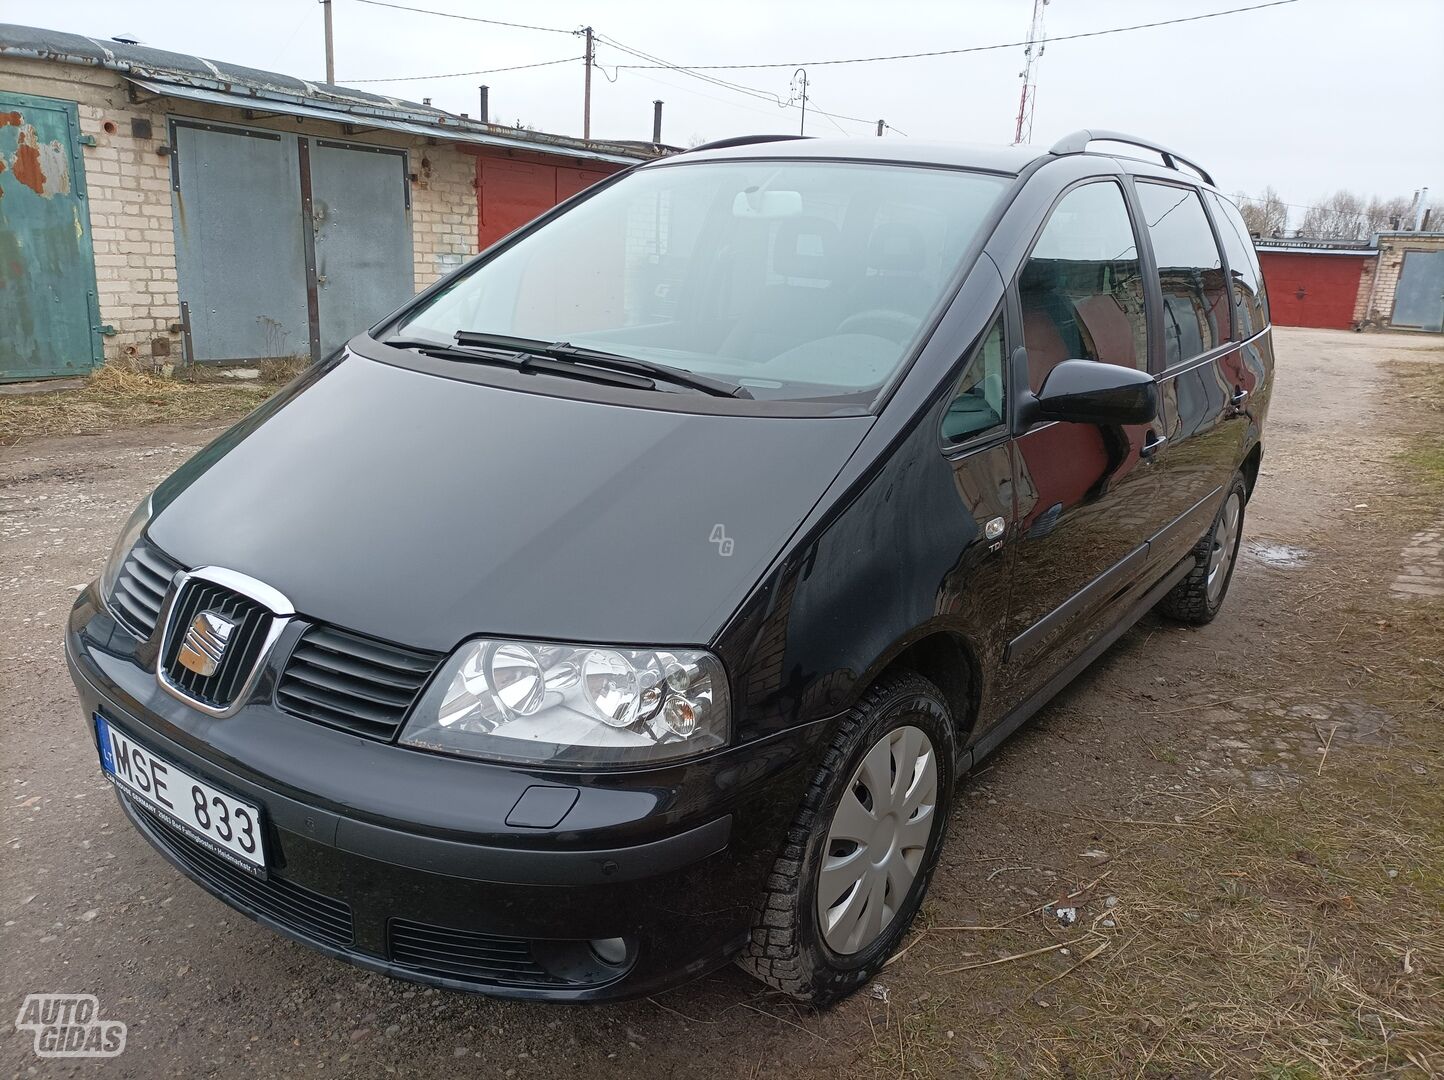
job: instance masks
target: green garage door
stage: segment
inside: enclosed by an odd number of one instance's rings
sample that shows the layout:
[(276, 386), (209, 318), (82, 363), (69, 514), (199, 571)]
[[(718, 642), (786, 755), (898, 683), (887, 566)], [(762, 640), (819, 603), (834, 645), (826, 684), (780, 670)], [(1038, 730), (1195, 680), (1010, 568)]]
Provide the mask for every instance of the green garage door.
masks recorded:
[(88, 373), (102, 359), (94, 265), (76, 106), (72, 102), (0, 92), (0, 382)]

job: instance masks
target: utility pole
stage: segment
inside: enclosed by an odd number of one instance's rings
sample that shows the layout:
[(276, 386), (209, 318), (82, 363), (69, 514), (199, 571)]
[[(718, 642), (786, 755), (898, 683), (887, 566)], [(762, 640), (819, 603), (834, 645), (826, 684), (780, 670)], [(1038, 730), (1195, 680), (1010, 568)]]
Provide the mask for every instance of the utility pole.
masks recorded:
[(653, 103), (654, 107), (652, 141), (654, 145), (660, 145), (661, 143), (663, 100), (657, 99)]
[(1014, 145), (1030, 141), (1033, 121), (1036, 94), (1035, 69), (1043, 54), (1045, 47), (1044, 10), (1050, 0), (1034, 0), (1032, 19), (1025, 52), (1025, 68), (1020, 74), (1022, 85), (1015, 130)]
[(876, 135), (879, 137), (883, 137), (886, 126), (885, 121), (881, 119), (877, 120)]
[(585, 70), (584, 93), (584, 118), (583, 137), (584, 141), (590, 141), (591, 119), (591, 101), (592, 71), (594, 55), (594, 42), (593, 29), (590, 25), (583, 28), (585, 37), (585, 51), (584, 56)]
[(806, 117), (808, 77), (805, 68), (799, 67), (794, 73), (792, 82), (796, 83), (800, 74), (801, 80), (801, 121), (799, 131), (799, 135), (805, 135), (805, 121)]
[(326, 83), (335, 84), (332, 0), (321, 0), (324, 16)]

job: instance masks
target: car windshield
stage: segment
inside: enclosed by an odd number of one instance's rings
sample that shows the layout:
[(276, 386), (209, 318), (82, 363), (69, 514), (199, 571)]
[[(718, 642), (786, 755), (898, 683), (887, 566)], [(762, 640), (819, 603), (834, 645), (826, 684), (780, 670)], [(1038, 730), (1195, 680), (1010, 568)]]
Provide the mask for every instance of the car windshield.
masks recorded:
[(451, 284), (389, 332), (392, 339), (455, 346), (458, 331), (572, 345), (652, 362), (742, 385), (753, 398), (871, 403), (913, 345), (982, 222), (1009, 182), (998, 175), (870, 163), (755, 161), (665, 165), (639, 170), (581, 203)]

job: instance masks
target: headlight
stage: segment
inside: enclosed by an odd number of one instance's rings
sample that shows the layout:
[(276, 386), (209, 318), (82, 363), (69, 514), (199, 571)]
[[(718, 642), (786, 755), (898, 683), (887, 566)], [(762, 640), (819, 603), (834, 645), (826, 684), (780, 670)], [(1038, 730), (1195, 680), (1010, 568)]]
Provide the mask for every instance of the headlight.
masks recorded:
[(727, 744), (730, 706), (725, 676), (719, 661), (708, 653), (692, 650), (646, 650), (482, 638), (466, 643), (448, 659), (415, 709), (401, 736), (401, 744), (474, 757), (519, 762), (589, 766), (654, 763), (692, 756)]
[(100, 581), (102, 599), (108, 604), (125, 560), (151, 519), (151, 498), (148, 494), (132, 513), (115, 543), (103, 570)]

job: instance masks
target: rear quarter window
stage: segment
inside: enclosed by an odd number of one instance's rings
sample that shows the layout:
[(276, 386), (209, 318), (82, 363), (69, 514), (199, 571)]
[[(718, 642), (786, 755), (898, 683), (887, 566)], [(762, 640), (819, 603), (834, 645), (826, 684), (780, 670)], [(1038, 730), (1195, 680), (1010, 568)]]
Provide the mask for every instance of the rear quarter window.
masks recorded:
[(1173, 365), (1194, 358), (1226, 342), (1230, 337), (1229, 311), (1221, 255), (1198, 192), (1194, 188), (1139, 181), (1137, 189), (1147, 229), (1152, 242), (1163, 299), (1163, 331), (1167, 365)]
[(1260, 266), (1255, 249), (1242, 217), (1234, 205), (1211, 191), (1208, 196), (1228, 263), (1236, 324), (1236, 336), (1246, 339), (1264, 329), (1268, 319), (1266, 299)]

